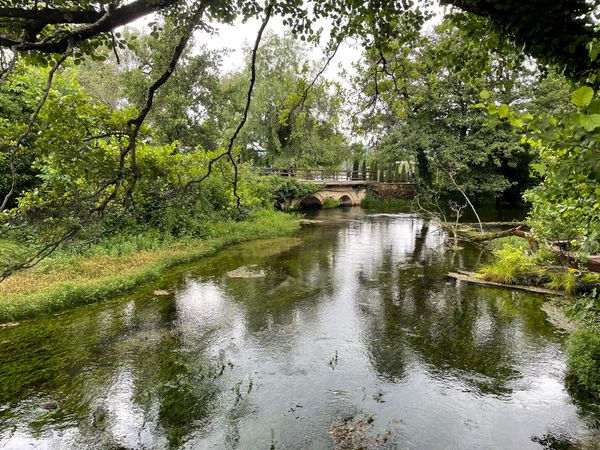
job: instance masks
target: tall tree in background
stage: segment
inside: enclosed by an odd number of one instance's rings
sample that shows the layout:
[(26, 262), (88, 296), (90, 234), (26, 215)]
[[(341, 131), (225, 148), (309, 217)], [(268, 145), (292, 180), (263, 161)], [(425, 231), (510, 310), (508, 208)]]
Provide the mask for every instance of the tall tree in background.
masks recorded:
[[(370, 49), (355, 81), (355, 89), (359, 96), (359, 126), (376, 138), (376, 153), (391, 162), (399, 160), (417, 160), (421, 180), (426, 184), (446, 192), (464, 192), (481, 200), (493, 200), (514, 187), (510, 200), (519, 201), (520, 195), (529, 185), (528, 165), (533, 155), (508, 124), (491, 130), (487, 125), (489, 117), (480, 110), (470, 108), (478, 100), (480, 91), (495, 90), (506, 104), (525, 101), (533, 74), (524, 66), (524, 56), (495, 33), (485, 33), (486, 21), (463, 15), (456, 15), (451, 19), (447, 19), (429, 36), (414, 35), (407, 41), (391, 41), (387, 47)], [(475, 27), (480, 31), (477, 40), (468, 32), (468, 27)]]
[[(340, 118), (342, 114), (342, 94), (338, 85), (317, 75), (323, 63), (315, 63), (310, 60), (307, 46), (289, 35), (284, 36), (270, 35), (265, 40), (258, 54), (257, 65), (257, 83), (247, 124), (240, 136), (241, 156), (243, 160), (250, 160), (260, 165), (285, 167), (292, 166), (335, 166), (346, 159), (348, 145), (340, 127)], [(247, 65), (243, 71), (231, 73), (223, 79), (225, 108), (229, 108), (228, 115), (233, 120), (244, 98), (245, 81), (251, 68)]]

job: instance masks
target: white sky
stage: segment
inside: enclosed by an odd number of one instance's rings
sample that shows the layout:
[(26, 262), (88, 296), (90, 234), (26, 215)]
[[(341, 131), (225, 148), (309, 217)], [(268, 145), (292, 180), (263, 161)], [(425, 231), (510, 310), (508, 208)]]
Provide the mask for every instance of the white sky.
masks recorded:
[[(243, 48), (254, 45), (257, 33), (261, 25), (261, 20), (253, 18), (244, 23), (240, 19), (233, 25), (221, 25), (217, 27), (217, 34), (211, 36), (206, 33), (198, 33), (195, 37), (198, 44), (204, 43), (209, 49), (214, 50), (229, 49), (228, 53), (223, 53), (223, 60), (222, 73), (241, 69), (244, 64)], [(334, 59), (330, 64), (324, 75), (330, 79), (338, 79), (339, 65), (348, 70), (352, 70), (352, 63), (359, 59), (362, 51), (359, 45), (354, 44), (348, 39), (339, 48)], [(324, 31), (320, 45), (308, 44), (310, 58), (316, 62), (324, 62), (325, 55), (323, 49), (327, 43), (329, 35), (327, 30), (330, 28), (325, 20), (317, 23), (315, 28), (322, 27)], [(288, 28), (283, 25), (281, 16), (271, 18), (263, 35), (263, 39), (269, 33), (283, 36)]]
[[(209, 50), (225, 50), (222, 55), (222, 73), (243, 69), (244, 61), (243, 49), (254, 44), (257, 33), (261, 25), (261, 20), (253, 18), (243, 22), (240, 18), (232, 25), (221, 25), (215, 26), (216, 34), (211, 35), (205, 32), (196, 32), (195, 37), (197, 45), (206, 45)], [(362, 54), (362, 46), (353, 39), (346, 39), (340, 46), (335, 56), (324, 75), (328, 79), (345, 82), (339, 75), (342, 69), (350, 74), (354, 74), (353, 64), (359, 60)], [(328, 42), (331, 26), (326, 19), (321, 19), (314, 24), (315, 30), (321, 27), (323, 31), (320, 45), (309, 44), (309, 57), (316, 63), (324, 63), (326, 56), (322, 50)], [(282, 36), (289, 28), (283, 25), (281, 17), (276, 16), (271, 18), (264, 33), (270, 33)], [(442, 7), (434, 7), (436, 16), (423, 27), (428, 30), (440, 22), (444, 12)], [(146, 17), (131, 24), (137, 28), (145, 28), (146, 24), (154, 19)]]

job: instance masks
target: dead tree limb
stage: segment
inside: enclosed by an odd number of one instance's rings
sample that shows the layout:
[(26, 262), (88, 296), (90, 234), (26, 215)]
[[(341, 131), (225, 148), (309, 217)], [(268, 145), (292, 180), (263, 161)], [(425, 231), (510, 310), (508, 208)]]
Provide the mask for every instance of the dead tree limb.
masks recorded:
[(523, 231), (521, 226), (520, 226), (506, 230), (494, 232), (487, 232), (479, 233), (467, 230), (458, 230), (459, 234), (463, 236), (467, 239), (474, 242), (481, 242), (512, 236), (520, 237), (526, 239), (530, 248), (534, 252), (536, 252), (538, 248), (537, 242), (531, 233)]
[(477, 219), (479, 225), (480, 231), (482, 234), (484, 232), (483, 229), (480, 218), (474, 206), (465, 192), (458, 184), (455, 180), (453, 176), (451, 171), (448, 171), (448, 174), (452, 182), (460, 193), (462, 194), (466, 201), (469, 205), (474, 213)]

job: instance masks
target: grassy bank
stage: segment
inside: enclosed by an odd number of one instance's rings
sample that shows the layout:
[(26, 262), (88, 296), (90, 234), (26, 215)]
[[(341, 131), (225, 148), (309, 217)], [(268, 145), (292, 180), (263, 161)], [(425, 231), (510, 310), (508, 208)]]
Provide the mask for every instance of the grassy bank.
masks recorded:
[(297, 217), (271, 211), (261, 210), (252, 215), (248, 220), (239, 222), (225, 221), (212, 224), (205, 237), (201, 239), (164, 239), (155, 231), (130, 235), (117, 235), (77, 254), (60, 254), (48, 259), (41, 265), (33, 269), (15, 274), (0, 284), (0, 323), (13, 321), (58, 311), (79, 305), (98, 301), (124, 292), (157, 278), (169, 267), (205, 256), (231, 245), (255, 239), (268, 238), (291, 234), (300, 227)]

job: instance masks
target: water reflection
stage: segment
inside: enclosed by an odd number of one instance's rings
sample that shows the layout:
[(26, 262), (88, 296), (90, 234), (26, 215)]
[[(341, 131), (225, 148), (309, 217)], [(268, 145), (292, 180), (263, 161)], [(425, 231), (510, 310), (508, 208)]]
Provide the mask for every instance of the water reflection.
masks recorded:
[[(330, 433), (331, 425), (368, 417), (353, 429), (366, 435), (354, 441), (373, 448), (592, 448), (598, 437), (598, 411), (580, 399), (576, 408), (564, 384), (565, 365), (561, 347), (562, 337), (545, 319), (539, 296), (457, 283), (444, 277), (449, 268), (471, 268), (483, 255), (471, 247), (455, 253), (444, 247), (445, 235), (432, 224), (412, 215), (365, 215), (359, 210), (338, 210), (324, 223), (304, 229), (298, 237), (252, 243), (233, 248), (194, 264), (180, 267), (159, 282), (127, 297), (0, 330), (0, 448), (46, 447), (53, 448), (332, 448), (340, 433)], [(169, 290), (169, 296), (154, 296), (155, 289)], [(230, 276), (250, 269), (253, 277)]]

